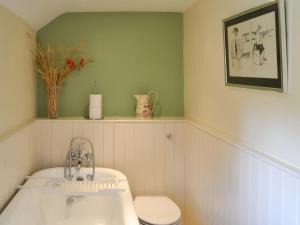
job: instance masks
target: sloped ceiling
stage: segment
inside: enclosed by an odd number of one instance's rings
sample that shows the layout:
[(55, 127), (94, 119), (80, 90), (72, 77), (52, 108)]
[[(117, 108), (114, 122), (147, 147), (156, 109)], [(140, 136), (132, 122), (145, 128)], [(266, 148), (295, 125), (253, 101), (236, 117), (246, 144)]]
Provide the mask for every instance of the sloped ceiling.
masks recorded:
[(37, 31), (58, 16), (67, 12), (104, 12), (111, 11), (115, 12), (122, 11), (130, 11), (175, 12), (183, 12), (197, 0), (0, 0), (1, 4), (21, 17), (31, 25)]

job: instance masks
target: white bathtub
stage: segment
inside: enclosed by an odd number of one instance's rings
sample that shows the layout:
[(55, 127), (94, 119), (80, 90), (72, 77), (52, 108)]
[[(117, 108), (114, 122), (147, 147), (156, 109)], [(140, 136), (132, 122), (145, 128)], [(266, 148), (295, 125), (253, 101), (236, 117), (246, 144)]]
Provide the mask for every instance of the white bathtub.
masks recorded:
[[(70, 206), (66, 204), (67, 196), (39, 189), (23, 189), (19, 191), (0, 216), (0, 225), (138, 225), (138, 219), (135, 213), (132, 197), (126, 177), (121, 173), (115, 170), (102, 168), (96, 168), (95, 175), (95, 180), (105, 178), (115, 178), (126, 179), (122, 183), (122, 187), (125, 191), (112, 194), (107, 194), (94, 196), (76, 197), (73, 198), (73, 204)], [(52, 168), (39, 171), (32, 176), (34, 177), (63, 177), (63, 168)], [(33, 185), (37, 182), (42, 182), (38, 179), (30, 178), (25, 185)], [(92, 170), (82, 168), (80, 173), (84, 176)]]

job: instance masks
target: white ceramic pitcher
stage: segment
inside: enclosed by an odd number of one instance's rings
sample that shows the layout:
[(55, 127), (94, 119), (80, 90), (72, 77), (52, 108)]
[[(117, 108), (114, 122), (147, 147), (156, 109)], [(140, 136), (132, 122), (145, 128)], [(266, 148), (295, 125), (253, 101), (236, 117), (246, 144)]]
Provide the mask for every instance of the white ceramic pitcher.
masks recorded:
[(157, 91), (153, 91), (153, 90), (146, 95), (134, 95), (135, 98), (137, 102), (136, 105), (136, 118), (139, 119), (149, 119), (153, 117), (153, 113), (158, 100), (159, 95)]

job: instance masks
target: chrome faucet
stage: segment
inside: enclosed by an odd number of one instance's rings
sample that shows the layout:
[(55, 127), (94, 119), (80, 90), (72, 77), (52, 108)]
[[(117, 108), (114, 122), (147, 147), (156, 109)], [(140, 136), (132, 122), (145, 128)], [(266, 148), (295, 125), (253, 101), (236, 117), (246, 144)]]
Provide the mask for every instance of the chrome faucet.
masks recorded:
[[(92, 164), (92, 174), (88, 174), (86, 177), (87, 180), (93, 180), (94, 178), (95, 172), (95, 168), (94, 151), (92, 143), (89, 139), (81, 137), (75, 137), (73, 138), (72, 138), (68, 152), (66, 156), (64, 168), (64, 177), (69, 180), (73, 180), (72, 179), (74, 176), (77, 181), (83, 181), (84, 179), (80, 174), (80, 170), (82, 166), (87, 167), (89, 167), (91, 162)], [(75, 169), (75, 173), (73, 176), (72, 171), (73, 166)]]

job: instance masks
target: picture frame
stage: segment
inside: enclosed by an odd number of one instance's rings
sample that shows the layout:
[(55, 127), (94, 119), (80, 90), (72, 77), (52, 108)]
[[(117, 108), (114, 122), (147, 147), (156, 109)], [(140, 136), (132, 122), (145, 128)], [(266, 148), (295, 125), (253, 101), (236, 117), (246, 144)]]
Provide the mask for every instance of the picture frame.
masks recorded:
[(262, 89), (269, 89), (281, 92), (287, 92), (287, 55), (286, 50), (287, 46), (286, 39), (285, 8), (285, 4), (284, 0), (279, 0), (270, 2), (249, 10), (230, 17), (223, 20), (224, 49), (225, 69), (225, 85), (230, 86), (235, 86)]

